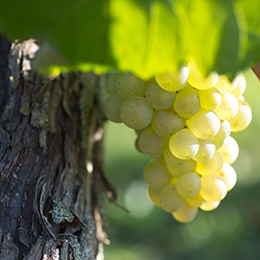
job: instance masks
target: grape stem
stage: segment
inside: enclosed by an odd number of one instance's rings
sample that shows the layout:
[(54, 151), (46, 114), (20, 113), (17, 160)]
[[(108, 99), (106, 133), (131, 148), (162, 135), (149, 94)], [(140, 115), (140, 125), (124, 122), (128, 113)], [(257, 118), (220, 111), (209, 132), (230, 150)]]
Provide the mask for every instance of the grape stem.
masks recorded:
[(252, 70), (255, 74), (259, 80), (260, 82), (260, 63), (259, 63), (253, 67), (251, 67)]

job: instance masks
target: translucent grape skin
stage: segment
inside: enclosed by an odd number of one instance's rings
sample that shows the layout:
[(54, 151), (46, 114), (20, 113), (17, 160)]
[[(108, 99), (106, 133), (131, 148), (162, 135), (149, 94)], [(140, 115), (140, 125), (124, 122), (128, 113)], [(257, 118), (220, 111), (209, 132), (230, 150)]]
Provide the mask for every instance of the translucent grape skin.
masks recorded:
[(191, 86), (188, 83), (184, 88), (177, 92), (174, 103), (174, 108), (178, 115), (179, 114), (182, 118), (187, 118), (191, 117), (199, 111), (200, 107), (199, 92)]
[(187, 223), (192, 221), (196, 216), (198, 212), (198, 208), (194, 207), (192, 207), (188, 204), (186, 203), (182, 209), (178, 211), (173, 212), (172, 215), (174, 218), (176, 220), (181, 223)]
[(154, 131), (159, 135), (163, 137), (169, 138), (171, 135), (175, 133), (181, 129), (185, 126), (185, 119), (181, 117), (177, 114), (173, 108), (170, 109), (161, 111), (155, 111), (151, 123), (151, 125)]
[(181, 175), (177, 180), (176, 187), (177, 192), (185, 199), (197, 197), (196, 196), (199, 194), (201, 186), (201, 182), (200, 178), (196, 173), (192, 172)]
[(191, 131), (192, 131), (195, 136), (201, 139), (208, 139), (211, 137), (215, 136), (218, 132), (220, 128), (220, 120), (216, 114), (214, 112), (206, 110), (202, 108), (192, 117), (190, 118), (186, 121), (186, 124)]
[(223, 178), (218, 175), (214, 174), (210, 174), (212, 175), (208, 175), (202, 176), (201, 181), (201, 189), (200, 193), (203, 198), (207, 201), (211, 202), (215, 202), (220, 201), (226, 196), (227, 192), (227, 186), (223, 179)]
[(151, 83), (151, 85), (150, 83), (146, 89), (145, 96), (150, 105), (155, 109), (160, 110), (165, 110), (169, 109), (173, 106), (173, 102), (175, 98), (176, 92), (170, 92), (163, 89), (155, 82)]
[(156, 189), (152, 188), (149, 186), (148, 188), (148, 192), (149, 196), (152, 201), (156, 206), (160, 207), (159, 196), (161, 191), (160, 189)]
[(213, 141), (209, 139), (199, 139), (199, 149), (197, 153), (192, 159), (196, 161), (203, 162), (207, 161), (212, 158), (215, 153), (216, 149), (216, 147)]
[(189, 68), (187, 67), (182, 67), (179, 72), (177, 72), (167, 71), (167, 72), (157, 76), (155, 78), (160, 87), (168, 91), (177, 91), (183, 88), (187, 82), (189, 77)]
[(218, 132), (215, 136), (211, 137), (211, 140), (215, 142), (217, 142), (224, 141), (231, 133), (231, 126), (228, 120), (223, 120), (225, 121), (221, 121), (220, 128)]
[(210, 73), (207, 77), (203, 77), (195, 61), (194, 60), (190, 60), (188, 63), (188, 65), (190, 69), (190, 77), (189, 75), (188, 83), (195, 88), (200, 90), (204, 89), (208, 89), (214, 86), (217, 83), (219, 75), (215, 72)]
[(232, 118), (237, 114), (239, 107), (239, 103), (237, 99), (234, 95), (230, 93), (225, 93), (227, 94), (222, 95), (222, 101), (219, 107), (213, 111), (218, 115), (218, 117), (222, 120), (228, 120)]
[(239, 96), (243, 95), (244, 92), (246, 88), (246, 82), (245, 77), (242, 73), (236, 77), (233, 82), (233, 83), (235, 87), (233, 91), (231, 92), (234, 96), (238, 98)]
[(206, 211), (211, 211), (215, 209), (219, 206), (220, 202), (220, 201), (211, 202), (207, 201), (203, 203), (200, 207), (201, 210)]
[(145, 128), (149, 125), (152, 119), (153, 115), (153, 110), (144, 97), (136, 96), (135, 96), (124, 100), (121, 106), (120, 111), (120, 116), (124, 124), (131, 128), (136, 130)]
[(185, 128), (180, 130), (171, 137), (169, 141), (169, 148), (173, 155), (180, 159), (188, 159), (193, 157), (198, 152), (199, 148), (199, 142), (195, 135), (189, 130), (189, 129)]
[(222, 100), (222, 96), (218, 90), (214, 87), (212, 87), (212, 88), (204, 90), (201, 90), (199, 93), (200, 103), (202, 107), (208, 110), (212, 110), (217, 109), (220, 105)]
[(224, 162), (223, 156), (217, 151), (216, 151), (212, 158), (204, 162), (197, 162), (197, 165), (196, 170), (199, 174), (204, 175), (216, 174), (220, 171), (223, 166)]
[(168, 149), (168, 146), (164, 152), (164, 158), (167, 164), (167, 166), (173, 167), (176, 168), (180, 168), (186, 165), (187, 165), (187, 164), (189, 160), (187, 158), (186, 160), (180, 159), (174, 156), (171, 152), (169, 148)]
[(234, 90), (235, 86), (235, 85), (231, 83), (226, 75), (220, 75), (218, 80), (216, 84), (213, 86), (218, 89), (221, 94), (225, 94), (230, 92)]
[(117, 77), (121, 74), (119, 73), (113, 73), (112, 75), (111, 73), (107, 80), (106, 84), (107, 90), (110, 95), (113, 95), (117, 93), (116, 88), (116, 81)]
[(170, 182), (171, 178), (171, 177), (166, 167), (166, 165), (164, 161), (163, 161), (154, 160), (147, 164), (147, 165), (144, 170), (143, 176), (145, 181), (151, 188), (156, 189), (161, 189), (167, 185)]
[(184, 166), (180, 167), (171, 167), (171, 166), (167, 164), (167, 168), (172, 177), (177, 177), (183, 174), (190, 172), (194, 172), (196, 168), (196, 162), (194, 160), (190, 159), (189, 159), (187, 163)]
[(183, 198), (177, 193), (175, 185), (168, 185), (162, 189), (160, 193), (159, 198), (160, 207), (167, 212), (171, 212), (170, 213), (181, 210), (184, 207), (185, 203), (185, 199)]
[(130, 72), (125, 72), (127, 73), (122, 73), (117, 77), (115, 82), (116, 84), (116, 90), (119, 95), (125, 99), (134, 96), (144, 96), (146, 88), (145, 82), (137, 77), (132, 73)]
[(248, 103), (244, 100), (238, 99), (238, 102), (239, 106), (238, 111), (234, 117), (229, 119), (230, 124), (231, 126), (231, 130), (234, 132), (238, 132), (244, 130), (250, 123), (252, 119), (252, 112), (251, 108)]
[(166, 148), (167, 148), (168, 140), (156, 134), (151, 127), (148, 127), (140, 134), (139, 139), (139, 145), (142, 151), (147, 155), (151, 157), (157, 157), (163, 154)]
[(218, 175), (222, 177), (225, 182), (227, 186), (227, 190), (230, 191), (235, 185), (237, 180), (237, 176), (235, 171), (233, 167), (230, 165), (226, 163), (225, 162), (221, 170), (218, 174)]
[(196, 196), (196, 197), (188, 199), (186, 199), (187, 204), (188, 204), (192, 207), (200, 207), (201, 205), (205, 203), (205, 201), (202, 197), (200, 193)]
[(236, 141), (233, 137), (229, 136), (224, 140), (224, 141), (223, 145), (217, 150), (223, 157), (225, 163), (231, 164), (234, 163), (237, 158), (239, 154), (239, 147)]
[(104, 110), (105, 114), (109, 120), (115, 123), (122, 123), (122, 120), (120, 114), (120, 108), (124, 100), (122, 97), (117, 94), (113, 94), (105, 100), (104, 106)]

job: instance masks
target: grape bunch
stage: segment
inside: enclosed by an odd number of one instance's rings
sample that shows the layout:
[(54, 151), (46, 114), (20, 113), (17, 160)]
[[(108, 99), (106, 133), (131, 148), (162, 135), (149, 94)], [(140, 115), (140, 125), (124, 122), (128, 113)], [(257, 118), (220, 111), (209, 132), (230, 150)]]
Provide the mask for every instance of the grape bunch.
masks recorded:
[(214, 210), (234, 186), (237, 180), (237, 176), (232, 164), (237, 158), (239, 153), (239, 147), (235, 139), (229, 135), (233, 132), (237, 132), (246, 128), (252, 120), (252, 112), (250, 107), (243, 97), (246, 86), (245, 77), (240, 72), (232, 82), (224, 75), (219, 75), (213, 71), (206, 78), (201, 75), (194, 61), (191, 61), (177, 73), (169, 71), (150, 80), (143, 81), (130, 72), (111, 74), (107, 81), (107, 90), (110, 95), (105, 102), (105, 113), (109, 120), (118, 123), (122, 122), (127, 126), (135, 130), (137, 134), (135, 145), (138, 151), (151, 157), (151, 160), (145, 168), (143, 175), (145, 181), (148, 185), (148, 194), (155, 205), (170, 213), (178, 221), (184, 223), (193, 220), (199, 209), (206, 211)]

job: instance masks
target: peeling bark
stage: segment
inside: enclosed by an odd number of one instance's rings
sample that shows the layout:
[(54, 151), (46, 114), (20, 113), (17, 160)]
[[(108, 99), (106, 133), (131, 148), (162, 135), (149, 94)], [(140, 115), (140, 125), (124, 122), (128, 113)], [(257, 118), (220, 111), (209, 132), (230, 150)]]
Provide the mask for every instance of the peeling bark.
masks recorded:
[(108, 241), (102, 229), (101, 218), (102, 213), (101, 202), (102, 190), (106, 184), (106, 180), (102, 170), (102, 138), (104, 118), (102, 104), (102, 89), (106, 80), (105, 76), (99, 77), (92, 72), (85, 73), (74, 72), (63, 74), (52, 80), (47, 77), (37, 74), (30, 66), (38, 47), (34, 40), (10, 44), (0, 35), (0, 260), (13, 260), (20, 259), (33, 260), (37, 259), (48, 260), (60, 259), (65, 260), (91, 260), (98, 259), (102, 243)]

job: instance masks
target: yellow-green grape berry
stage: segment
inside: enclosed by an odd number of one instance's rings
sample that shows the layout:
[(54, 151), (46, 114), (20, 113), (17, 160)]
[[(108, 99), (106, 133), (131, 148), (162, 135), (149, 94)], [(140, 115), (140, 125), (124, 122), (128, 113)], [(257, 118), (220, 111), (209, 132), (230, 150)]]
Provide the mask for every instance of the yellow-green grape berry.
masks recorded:
[(229, 120), (231, 126), (231, 130), (234, 132), (236, 132), (244, 130), (250, 123), (252, 119), (252, 112), (251, 108), (248, 103), (244, 100), (238, 99), (239, 106), (237, 114), (234, 117), (230, 119)]
[(225, 121), (221, 121), (220, 128), (218, 132), (215, 136), (211, 137), (211, 140), (215, 142), (218, 142), (223, 141), (230, 135), (231, 131), (231, 126), (228, 120), (223, 120)]
[(168, 91), (177, 91), (183, 88), (187, 82), (189, 77), (189, 69), (188, 67), (184, 67), (178, 72), (173, 72), (169, 70), (167, 72), (155, 77), (156, 80), (160, 87)]
[(117, 123), (122, 123), (122, 120), (120, 114), (120, 108), (124, 100), (122, 97), (117, 94), (113, 94), (115, 95), (112, 95), (105, 100), (104, 106), (104, 110), (105, 114), (110, 121)]
[(234, 163), (237, 158), (239, 154), (239, 147), (236, 141), (233, 137), (229, 136), (224, 140), (224, 141), (223, 145), (217, 150), (222, 156), (224, 160), (224, 162), (230, 164)]
[(214, 174), (210, 174), (212, 175), (208, 175), (202, 176), (201, 181), (201, 189), (200, 193), (203, 198), (207, 201), (212, 202), (220, 201), (226, 196), (227, 192), (227, 186), (223, 179), (223, 178), (218, 175)]
[(217, 151), (216, 151), (212, 158), (207, 161), (203, 162), (197, 162), (197, 165), (196, 170), (198, 173), (202, 175), (206, 175), (215, 174), (219, 172), (223, 166), (224, 162), (223, 156)]
[(142, 129), (148, 126), (150, 123), (152, 119), (153, 115), (153, 110), (144, 97), (139, 96), (135, 96), (124, 100), (121, 106), (120, 111), (120, 115), (123, 122), (126, 125), (130, 128), (135, 129)]
[(163, 89), (155, 82), (151, 83), (151, 85), (150, 83), (146, 89), (145, 96), (150, 105), (154, 108), (158, 110), (165, 110), (169, 109), (173, 106), (173, 102), (175, 98), (176, 92), (170, 92)]
[(188, 83), (184, 88), (177, 92), (174, 103), (174, 108), (177, 113), (183, 118), (187, 118), (191, 117), (199, 111), (200, 107), (199, 92), (191, 86)]
[(231, 83), (226, 75), (220, 75), (218, 80), (216, 84), (213, 86), (218, 89), (221, 94), (225, 94), (230, 92), (234, 90), (235, 86), (235, 85)]
[(207, 77), (203, 77), (195, 61), (194, 60), (190, 60), (188, 63), (188, 66), (190, 70), (190, 75), (188, 81), (188, 83), (197, 89), (201, 90), (204, 89), (208, 89), (214, 86), (217, 83), (219, 75), (215, 72), (210, 73)]
[(192, 207), (200, 207), (205, 201), (202, 197), (200, 193), (195, 197), (193, 198), (186, 199), (187, 204), (188, 204)]
[(233, 82), (233, 83), (235, 87), (233, 91), (231, 92), (234, 96), (238, 98), (239, 96), (243, 95), (244, 92), (246, 88), (246, 81), (245, 77), (242, 73), (236, 77)]
[(203, 162), (207, 161), (212, 158), (215, 153), (216, 149), (216, 147), (213, 141), (209, 139), (199, 139), (199, 149), (197, 153), (192, 159), (196, 161)]
[(116, 81), (117, 77), (121, 74), (119, 73), (114, 73), (110, 75), (107, 80), (106, 84), (107, 90), (110, 95), (113, 95), (117, 93), (116, 88)]
[(189, 162), (184, 165), (185, 166), (179, 167), (173, 167), (169, 165), (167, 165), (167, 168), (172, 177), (177, 177), (183, 174), (190, 172), (194, 172), (196, 168), (196, 162), (194, 160), (190, 159), (187, 161)]
[(151, 125), (154, 131), (159, 135), (163, 137), (169, 138), (170, 136), (178, 131), (184, 127), (186, 123), (184, 118), (181, 117), (175, 112), (174, 107), (170, 109), (161, 111), (155, 111), (151, 123)]
[(218, 117), (222, 120), (228, 120), (232, 118), (237, 114), (239, 107), (239, 103), (237, 99), (234, 95), (230, 93), (227, 93), (222, 95), (222, 101), (219, 107), (213, 111), (218, 115)]
[(167, 166), (173, 167), (175, 168), (179, 168), (184, 166), (188, 164), (189, 159), (185, 159), (185, 160), (177, 158), (177, 157), (172, 154), (168, 147), (167, 147), (165, 151), (164, 152), (164, 158), (167, 164)]
[(196, 196), (199, 194), (201, 186), (201, 182), (200, 177), (195, 173), (192, 172), (181, 175), (177, 180), (176, 187), (177, 192), (185, 199), (197, 197)]
[(214, 87), (212, 87), (212, 88), (204, 90), (200, 90), (199, 93), (200, 103), (202, 107), (208, 110), (212, 110), (217, 109), (220, 105), (222, 100), (222, 96), (218, 90)]
[(175, 185), (168, 185), (162, 189), (160, 193), (159, 198), (160, 207), (167, 212), (173, 213), (172, 212), (180, 210), (184, 207), (185, 203), (185, 199), (183, 198), (177, 193)]
[(167, 148), (168, 140), (156, 134), (151, 127), (148, 127), (140, 134), (139, 139), (139, 145), (142, 151), (149, 156), (153, 157), (157, 157), (163, 154), (166, 148)]
[(207, 201), (203, 203), (200, 207), (201, 210), (206, 211), (211, 211), (215, 209), (219, 206), (220, 202), (221, 201), (209, 202), (211, 201)]
[(214, 112), (206, 110), (202, 108), (197, 113), (186, 121), (186, 124), (191, 131), (192, 131), (195, 136), (201, 139), (208, 139), (216, 135), (218, 132), (220, 128), (220, 120), (216, 114)]
[(170, 182), (171, 178), (171, 177), (166, 167), (166, 165), (164, 161), (153, 160), (145, 167), (143, 175), (145, 181), (151, 188), (156, 189), (161, 189), (167, 185)]
[(194, 207), (192, 207), (186, 203), (182, 209), (178, 211), (173, 212), (172, 215), (176, 221), (183, 223), (187, 223), (192, 221), (196, 216), (198, 212), (198, 208)]
[(225, 162), (221, 170), (218, 174), (218, 175), (222, 177), (225, 182), (227, 186), (227, 190), (230, 191), (235, 185), (237, 181), (237, 177), (236, 172), (232, 166), (226, 163)]
[(126, 99), (127, 98), (134, 96), (144, 96), (145, 94), (146, 87), (145, 82), (140, 79), (132, 73), (131, 72), (127, 72), (119, 75), (116, 79), (116, 90), (119, 95)]
[(185, 128), (180, 130), (171, 137), (169, 141), (169, 148), (173, 155), (180, 159), (189, 159), (193, 157), (198, 152), (199, 148), (199, 141), (196, 137), (189, 129)]
[(156, 206), (160, 207), (159, 197), (161, 190), (159, 189), (154, 189), (149, 186), (148, 189), (148, 193), (151, 200)]

